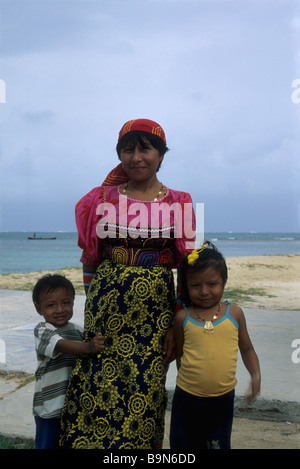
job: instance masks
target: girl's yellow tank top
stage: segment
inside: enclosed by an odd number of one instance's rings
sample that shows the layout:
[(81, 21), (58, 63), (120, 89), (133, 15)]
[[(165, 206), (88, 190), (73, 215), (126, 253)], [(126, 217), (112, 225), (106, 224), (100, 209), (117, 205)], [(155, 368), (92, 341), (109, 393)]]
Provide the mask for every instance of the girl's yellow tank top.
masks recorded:
[(197, 396), (208, 397), (220, 396), (234, 389), (237, 383), (236, 376), (236, 368), (238, 353), (238, 324), (229, 314), (230, 306), (229, 302), (225, 316), (213, 323), (214, 327), (214, 332), (210, 334), (204, 332), (204, 323), (199, 322), (190, 317), (186, 308), (185, 309), (187, 316), (183, 324), (184, 336), (183, 356), (181, 358), (181, 365), (178, 372), (177, 380), (177, 384), (180, 388), (189, 393)]

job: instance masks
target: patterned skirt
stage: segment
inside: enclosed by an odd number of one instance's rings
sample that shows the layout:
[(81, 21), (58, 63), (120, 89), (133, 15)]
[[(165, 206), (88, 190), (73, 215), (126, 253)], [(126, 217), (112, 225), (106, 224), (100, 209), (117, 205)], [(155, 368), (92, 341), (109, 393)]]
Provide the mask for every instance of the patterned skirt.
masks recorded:
[(71, 376), (63, 411), (62, 422), (61, 446), (65, 448), (133, 449), (154, 449), (162, 442), (164, 434), (164, 419), (166, 403), (166, 393), (165, 384), (166, 370), (163, 364), (162, 347), (166, 333), (171, 325), (175, 303), (173, 275), (169, 268), (158, 266), (151, 267), (127, 266), (106, 260), (99, 267), (90, 286), (85, 309), (85, 341), (89, 340), (99, 331), (105, 338), (105, 348), (99, 355), (81, 356), (77, 360)]

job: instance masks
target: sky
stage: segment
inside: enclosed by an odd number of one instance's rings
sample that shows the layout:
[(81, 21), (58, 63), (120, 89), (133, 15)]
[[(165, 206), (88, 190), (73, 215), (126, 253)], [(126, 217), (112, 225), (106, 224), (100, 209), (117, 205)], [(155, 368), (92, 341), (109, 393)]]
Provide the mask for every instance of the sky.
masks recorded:
[(190, 192), (194, 204), (204, 203), (205, 232), (229, 231), (300, 232), (299, 136), (300, 122), (300, 10), (298, 0), (53, 0), (0, 0), (0, 231), (75, 231), (74, 206), (85, 193), (100, 185), (108, 172), (119, 163), (115, 149), (119, 130), (126, 121), (137, 118), (149, 118), (159, 123), (164, 129), (169, 150), (157, 177), (169, 188)]

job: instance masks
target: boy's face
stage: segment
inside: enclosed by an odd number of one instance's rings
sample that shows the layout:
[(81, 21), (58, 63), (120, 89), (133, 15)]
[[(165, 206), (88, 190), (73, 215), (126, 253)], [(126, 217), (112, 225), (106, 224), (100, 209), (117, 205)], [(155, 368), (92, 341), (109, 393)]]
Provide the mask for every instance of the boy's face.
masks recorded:
[(41, 291), (39, 298), (39, 302), (34, 305), (38, 313), (42, 315), (46, 321), (56, 327), (62, 326), (68, 323), (68, 321), (72, 318), (73, 314), (73, 310), (74, 298), (72, 294), (69, 290), (62, 288), (51, 291)]

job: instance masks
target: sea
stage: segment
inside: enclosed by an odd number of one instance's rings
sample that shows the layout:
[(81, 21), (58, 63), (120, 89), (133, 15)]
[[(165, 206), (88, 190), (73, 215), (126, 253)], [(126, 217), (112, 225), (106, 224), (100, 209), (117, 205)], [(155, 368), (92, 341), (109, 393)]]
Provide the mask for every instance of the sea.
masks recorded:
[[(81, 267), (80, 259), (81, 255), (81, 250), (77, 244), (77, 232), (50, 232), (36, 233), (36, 237), (49, 238), (53, 237), (56, 239), (42, 239), (30, 240), (34, 233), (28, 232), (0, 232), (0, 274), (33, 272), (37, 271), (54, 270), (69, 267)], [(264, 233), (252, 232), (248, 233), (224, 232), (213, 232), (211, 233), (205, 233), (204, 240), (210, 240), (215, 245), (225, 258), (248, 256), (300, 254), (300, 233)]]

